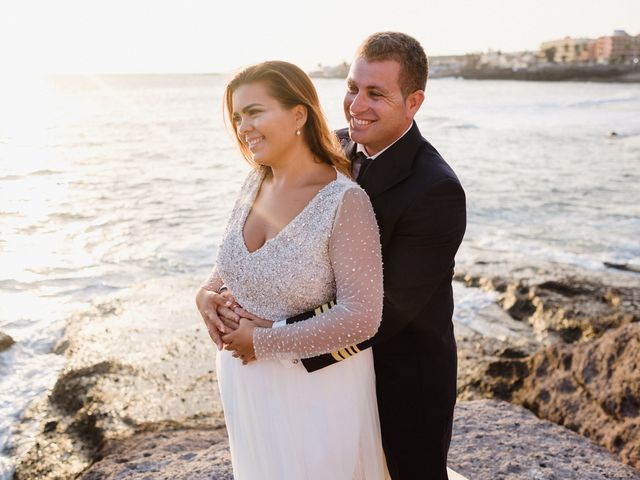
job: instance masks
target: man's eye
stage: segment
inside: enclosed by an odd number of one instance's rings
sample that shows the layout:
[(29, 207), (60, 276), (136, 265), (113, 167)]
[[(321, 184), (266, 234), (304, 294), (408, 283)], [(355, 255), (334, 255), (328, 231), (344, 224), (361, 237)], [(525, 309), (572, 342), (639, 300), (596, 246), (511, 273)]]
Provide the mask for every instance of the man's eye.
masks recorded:
[(381, 97), (382, 95), (382, 94), (378, 92), (373, 91), (368, 94), (372, 97)]

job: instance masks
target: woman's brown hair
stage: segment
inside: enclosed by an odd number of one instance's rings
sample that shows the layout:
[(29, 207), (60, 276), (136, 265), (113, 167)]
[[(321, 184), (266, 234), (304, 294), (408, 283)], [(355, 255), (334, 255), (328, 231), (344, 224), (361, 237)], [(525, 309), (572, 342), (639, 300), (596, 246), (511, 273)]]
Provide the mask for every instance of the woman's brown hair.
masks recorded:
[(267, 61), (246, 68), (237, 73), (227, 85), (224, 94), (224, 106), (226, 110), (228, 120), (231, 126), (240, 150), (245, 159), (253, 166), (257, 165), (252, 159), (251, 153), (247, 145), (238, 137), (236, 124), (233, 120), (233, 109), (232, 96), (236, 89), (242, 85), (261, 82), (266, 85), (271, 96), (275, 99), (285, 108), (289, 109), (301, 104), (307, 109), (307, 120), (302, 129), (303, 138), (316, 158), (323, 162), (333, 166), (339, 171), (349, 177), (351, 176), (349, 162), (343, 154), (337, 139), (333, 132), (329, 128), (325, 117), (321, 109), (317, 92), (309, 76), (298, 67), (290, 63), (282, 61)]

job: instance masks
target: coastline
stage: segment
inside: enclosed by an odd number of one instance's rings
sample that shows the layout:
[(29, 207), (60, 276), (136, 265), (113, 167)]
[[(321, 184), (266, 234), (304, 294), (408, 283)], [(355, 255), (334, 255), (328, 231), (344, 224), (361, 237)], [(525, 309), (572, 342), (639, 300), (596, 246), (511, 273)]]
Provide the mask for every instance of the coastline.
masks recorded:
[[(544, 82), (590, 82), (613, 83), (640, 83), (640, 67), (636, 66), (614, 65), (551, 65), (547, 66), (515, 69), (509, 68), (435, 68), (429, 74), (429, 79), (458, 78), (472, 80), (506, 80)], [(310, 72), (311, 78), (336, 79), (346, 79), (348, 68), (339, 68), (326, 72)]]
[(640, 68), (633, 66), (591, 66), (569, 65), (551, 65), (553, 66), (515, 69), (493, 68), (463, 69), (453, 75), (466, 79), (483, 80), (508, 80), (531, 81), (567, 81), (636, 83), (640, 82)]
[[(470, 478), (530, 478), (531, 471), (554, 472), (562, 478), (640, 478), (640, 471), (623, 464), (639, 466), (640, 439), (633, 435), (640, 423), (637, 413), (615, 413), (615, 408), (640, 400), (640, 375), (630, 368), (621, 368), (620, 375), (606, 377), (607, 346), (634, 345), (640, 338), (640, 275), (631, 272), (622, 277), (609, 271), (587, 273), (564, 265), (510, 266), (498, 261), (461, 264), (457, 270), (457, 290), (464, 284), (494, 293), (496, 300), (481, 310), (473, 321), (458, 320), (455, 326), (459, 349), (459, 399), (450, 462), (453, 469)], [(66, 365), (49, 396), (33, 406), (15, 434), (16, 478), (106, 478), (109, 473), (128, 471), (127, 478), (151, 478), (154, 471), (180, 478), (232, 478), (222, 411), (215, 378), (215, 351), (192, 301), (199, 280), (188, 277), (168, 277), (140, 284), (73, 317), (56, 351), (65, 357)], [(569, 385), (591, 361), (595, 389), (589, 398), (582, 389), (590, 385)], [(595, 414), (602, 403), (596, 392), (607, 392), (613, 414)], [(622, 365), (637, 361), (638, 349), (626, 348), (617, 362)], [(536, 404), (531, 400), (543, 398), (546, 390), (549, 402)], [(574, 357), (573, 367), (565, 368), (567, 355)], [(34, 442), (29, 440), (29, 431), (36, 431)], [(540, 369), (545, 361), (554, 368)], [(572, 410), (561, 415), (564, 404)]]

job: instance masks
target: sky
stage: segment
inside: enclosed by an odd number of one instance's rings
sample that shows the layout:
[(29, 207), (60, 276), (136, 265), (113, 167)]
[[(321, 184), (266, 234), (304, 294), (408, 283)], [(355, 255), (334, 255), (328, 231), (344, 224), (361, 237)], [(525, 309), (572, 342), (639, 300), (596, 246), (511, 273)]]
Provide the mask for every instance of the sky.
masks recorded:
[(101, 0), (0, 0), (0, 65), (3, 71), (30, 73), (153, 73), (226, 72), (267, 59), (279, 59), (293, 62), (308, 70), (314, 69), (318, 64), (331, 65), (349, 61), (359, 42), (371, 32), (386, 30), (399, 30), (416, 37), (430, 55), (460, 54), (491, 49), (505, 51), (536, 50), (541, 42), (567, 36), (595, 38), (622, 29), (633, 35), (640, 34), (640, 0), (436, 0), (395, 0), (385, 3), (378, 0), (322, 0), (315, 2), (300, 0)]

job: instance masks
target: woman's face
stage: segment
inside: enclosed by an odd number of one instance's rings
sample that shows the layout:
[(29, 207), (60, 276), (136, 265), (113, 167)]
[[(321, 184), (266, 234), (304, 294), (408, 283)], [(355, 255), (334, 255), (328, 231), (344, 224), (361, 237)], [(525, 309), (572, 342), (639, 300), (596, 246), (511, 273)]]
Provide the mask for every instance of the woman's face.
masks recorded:
[(297, 127), (295, 109), (286, 109), (274, 98), (269, 93), (265, 83), (258, 82), (240, 85), (232, 94), (233, 118), (237, 131), (238, 138), (249, 147), (253, 155), (253, 160), (260, 165), (272, 166), (286, 159), (288, 153), (299, 139), (296, 133)]

